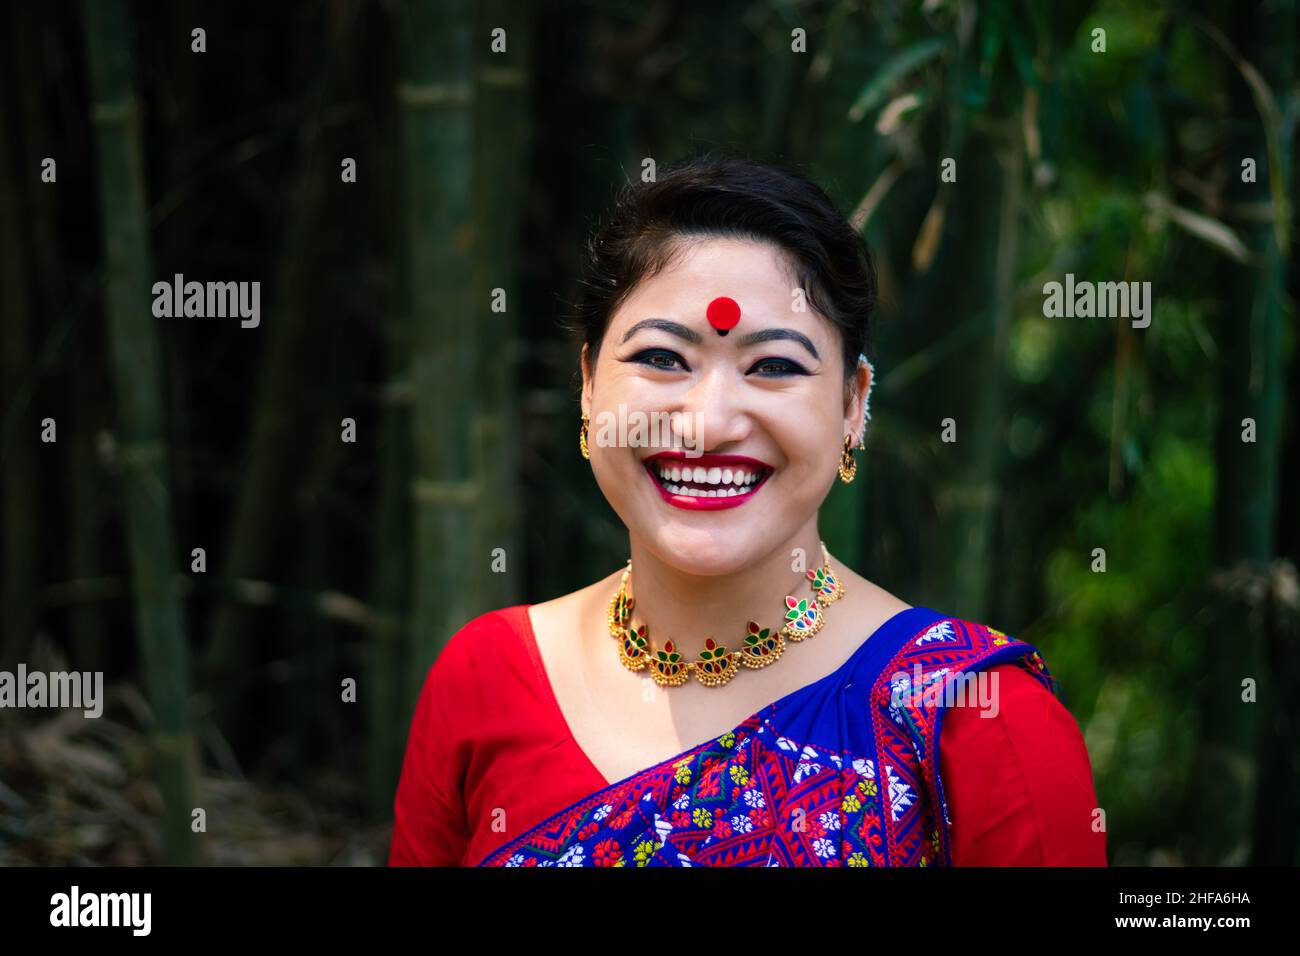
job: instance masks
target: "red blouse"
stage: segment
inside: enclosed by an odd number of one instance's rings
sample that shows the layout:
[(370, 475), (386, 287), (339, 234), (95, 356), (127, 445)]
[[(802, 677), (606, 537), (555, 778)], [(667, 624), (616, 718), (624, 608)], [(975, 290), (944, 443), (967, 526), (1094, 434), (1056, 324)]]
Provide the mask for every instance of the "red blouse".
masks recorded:
[[(473, 866), (510, 839), (609, 784), (574, 739), (549, 682), (525, 604), (479, 616), (456, 633), (431, 667), (415, 710), (394, 807), (395, 823), (388, 865)], [(1078, 724), (1054, 695), (1014, 663), (994, 666), (999, 675), (998, 716), (982, 718), (976, 708), (952, 708), (945, 714), (940, 741), (940, 771), (951, 820), (951, 857), (955, 866), (1106, 866), (1105, 832), (1093, 829), (1095, 798), (1089, 759)]]

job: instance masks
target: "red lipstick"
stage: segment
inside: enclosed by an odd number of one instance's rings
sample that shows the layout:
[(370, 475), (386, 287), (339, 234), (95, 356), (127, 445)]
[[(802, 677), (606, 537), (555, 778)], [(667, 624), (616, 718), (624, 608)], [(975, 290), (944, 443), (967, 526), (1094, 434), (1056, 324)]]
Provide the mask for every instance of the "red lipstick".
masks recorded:
[[(748, 456), (724, 454), (706, 454), (692, 457), (679, 450), (656, 453), (644, 459), (643, 464), (650, 479), (667, 504), (686, 510), (710, 511), (737, 507), (751, 500), (774, 470), (769, 464)], [(679, 474), (677, 479), (661, 477), (661, 469), (667, 470), (676, 468)], [(723, 481), (729, 471), (731, 480)]]

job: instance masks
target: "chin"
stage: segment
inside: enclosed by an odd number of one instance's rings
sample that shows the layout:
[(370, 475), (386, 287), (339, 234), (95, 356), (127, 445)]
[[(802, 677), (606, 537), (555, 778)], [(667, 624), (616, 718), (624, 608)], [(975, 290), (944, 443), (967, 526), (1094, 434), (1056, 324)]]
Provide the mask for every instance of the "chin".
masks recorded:
[(661, 561), (682, 573), (704, 577), (730, 574), (742, 570), (759, 557), (762, 549), (745, 534), (721, 534), (715, 529), (686, 528), (679, 525), (659, 525), (642, 538), (646, 545)]

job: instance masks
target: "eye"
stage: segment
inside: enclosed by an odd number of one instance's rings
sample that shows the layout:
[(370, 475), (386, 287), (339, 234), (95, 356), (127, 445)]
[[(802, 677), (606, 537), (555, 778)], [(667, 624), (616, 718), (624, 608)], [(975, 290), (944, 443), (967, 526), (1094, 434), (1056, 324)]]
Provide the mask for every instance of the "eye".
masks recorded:
[(676, 367), (673, 363), (678, 363), (683, 370), (689, 370), (680, 356), (670, 350), (662, 349), (646, 349), (633, 356), (630, 361), (637, 362), (657, 369), (672, 370)]
[(767, 369), (771, 371), (759, 371), (763, 377), (782, 377), (790, 375), (805, 375), (809, 374), (804, 368), (797, 363), (783, 358), (769, 358), (761, 360), (749, 371)]

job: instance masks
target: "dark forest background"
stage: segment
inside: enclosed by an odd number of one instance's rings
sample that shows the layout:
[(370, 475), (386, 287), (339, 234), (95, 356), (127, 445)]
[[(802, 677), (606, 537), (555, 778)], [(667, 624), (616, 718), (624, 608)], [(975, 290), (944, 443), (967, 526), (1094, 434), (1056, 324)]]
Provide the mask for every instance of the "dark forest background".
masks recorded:
[[(376, 863), (385, 860), (393, 792), (416, 691), (437, 651), (465, 621), (496, 606), (546, 600), (609, 573), (626, 560), (626, 536), (578, 454), (577, 351), (557, 323), (575, 294), (583, 239), (619, 185), (695, 152), (727, 151), (799, 165), (826, 188), (870, 240), (881, 274), (872, 419), (857, 481), (832, 492), (821, 525), (835, 555), (906, 601), (988, 623), (1039, 647), (1085, 733), (1115, 864), (1300, 862), (1300, 453), (1294, 236), (1297, 23), (1295, 1), (1134, 3), (1115, 0), (870, 2), (745, 0), (225, 3), (4, 3), (0, 31), (0, 553), (0, 668), (104, 670), (110, 695), (101, 720), (73, 711), (0, 710), (0, 863)], [(1151, 281), (1155, 306), (1148, 329), (1117, 318), (1045, 318), (1043, 286), (1070, 273), (1082, 281)], [(153, 317), (151, 285), (180, 273), (189, 281), (260, 281), (262, 321)], [(943, 419), (958, 420), (958, 442), (942, 441)], [(506, 573), (491, 571), (493, 548), (505, 548)]]

